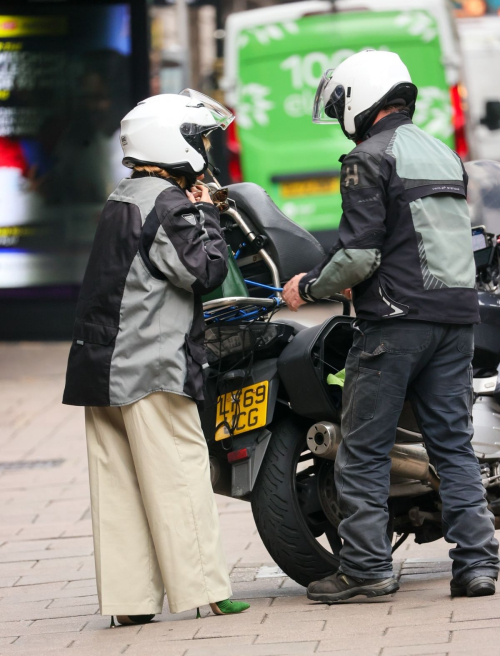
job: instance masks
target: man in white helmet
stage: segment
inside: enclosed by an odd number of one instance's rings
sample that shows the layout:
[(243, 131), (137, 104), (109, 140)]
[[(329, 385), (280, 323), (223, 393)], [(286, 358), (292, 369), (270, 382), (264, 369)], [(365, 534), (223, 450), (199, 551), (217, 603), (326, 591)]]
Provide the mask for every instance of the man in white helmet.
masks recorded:
[[(347, 137), (358, 144), (342, 161), (341, 186), (343, 209), (338, 242), (328, 257), (315, 269), (292, 279), (285, 288), (284, 299), (292, 309), (351, 287), (357, 316), (355, 338), (346, 363), (346, 383), (343, 396), (342, 441), (335, 463), (335, 477), (339, 504), (344, 518), (338, 530), (343, 542), (339, 572), (309, 586), (308, 598), (331, 603), (358, 595), (375, 596), (393, 593), (400, 587), (393, 575), (390, 541), (387, 534), (390, 475), (389, 452), (395, 441), (397, 425), (406, 397), (410, 398), (431, 460), (441, 478), (442, 528), (446, 540), (458, 546), (450, 551), (453, 562), (452, 596), (478, 596), (494, 594), (498, 568), (498, 543), (494, 537), (494, 520), (486, 505), (479, 467), (470, 443), (473, 432), (470, 415), (472, 403), (471, 362), (474, 348), (473, 327), (479, 320), (469, 216), (466, 200), (467, 177), (459, 157), (446, 146), (411, 123), (418, 92), (405, 65), (395, 53), (368, 50), (349, 57), (337, 69), (326, 71), (317, 91), (313, 116), (315, 123), (338, 122)], [(422, 532), (421, 540), (436, 539)]]
[(125, 165), (134, 170), (131, 178), (122, 180), (108, 199), (99, 222), (78, 303), (63, 403), (85, 407), (98, 596), (101, 614), (116, 615), (120, 624), (144, 624), (162, 611), (165, 590), (171, 612), (178, 613), (209, 603), (217, 615), (235, 614), (249, 607), (247, 603), (230, 601), (231, 589), (220, 538), (217, 511), (211, 485), (208, 451), (195, 402), (203, 401), (203, 370), (206, 365), (202, 296), (221, 285), (227, 273), (227, 247), (221, 232), (218, 213), (205, 187), (193, 186), (208, 166), (206, 134), (229, 125), (234, 115), (214, 100), (189, 89), (178, 95), (158, 95), (139, 103), (121, 122), (121, 140)]

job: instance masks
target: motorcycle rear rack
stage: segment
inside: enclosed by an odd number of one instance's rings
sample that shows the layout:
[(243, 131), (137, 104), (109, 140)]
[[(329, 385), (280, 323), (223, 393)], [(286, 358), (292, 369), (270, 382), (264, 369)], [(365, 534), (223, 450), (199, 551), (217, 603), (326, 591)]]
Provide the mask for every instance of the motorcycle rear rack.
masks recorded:
[(204, 315), (206, 323), (244, 321), (256, 319), (267, 314), (282, 305), (282, 300), (276, 297), (261, 299), (262, 298), (240, 297), (227, 297), (229, 298), (216, 299), (203, 304)]

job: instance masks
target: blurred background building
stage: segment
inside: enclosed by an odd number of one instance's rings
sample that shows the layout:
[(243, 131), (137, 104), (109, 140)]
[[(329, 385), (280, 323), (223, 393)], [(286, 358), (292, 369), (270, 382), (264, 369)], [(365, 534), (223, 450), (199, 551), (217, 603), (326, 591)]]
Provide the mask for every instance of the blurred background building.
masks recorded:
[(0, 339), (69, 338), (79, 288), (102, 205), (119, 180), (130, 172), (122, 166), (118, 136), (120, 119), (140, 98), (159, 93), (175, 93), (189, 85), (217, 98), (237, 111), (237, 120), (228, 133), (216, 132), (213, 153), (223, 184), (247, 180), (261, 184), (286, 214), (318, 235), (327, 246), (331, 242), (341, 214), (338, 187), (338, 156), (350, 148), (337, 128), (311, 125), (310, 114), (315, 87), (324, 69), (337, 64), (352, 53), (367, 47), (396, 50), (403, 57), (421, 91), (415, 122), (456, 149), (463, 157), (500, 159), (500, 0), (408, 0), (403, 3), (392, 0), (312, 0), (286, 4), (263, 0), (0, 0)]

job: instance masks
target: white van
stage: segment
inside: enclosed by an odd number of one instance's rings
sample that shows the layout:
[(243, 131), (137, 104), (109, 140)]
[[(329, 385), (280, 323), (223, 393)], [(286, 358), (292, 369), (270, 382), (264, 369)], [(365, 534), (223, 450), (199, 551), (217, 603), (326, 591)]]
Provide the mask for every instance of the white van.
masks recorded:
[(457, 23), (463, 56), (465, 85), (467, 89), (467, 98), (469, 121), (470, 159), (483, 159), (500, 160), (500, 15), (472, 19), (459, 19)]
[(311, 114), (315, 91), (325, 69), (335, 67), (352, 54), (368, 48), (395, 51), (408, 67), (420, 92), (414, 122), (465, 156), (467, 149), (460, 91), (461, 57), (452, 4), (446, 0), (338, 0), (333, 3), (322, 0), (311, 0), (230, 14), (226, 24), (224, 88), (227, 104), (236, 111), (236, 120), (229, 132), (231, 160), (230, 171), (237, 172), (239, 163), (243, 179), (263, 186), (284, 213), (303, 227), (316, 233), (329, 232), (337, 227), (341, 214), (339, 186), (340, 156), (352, 148), (338, 126), (319, 126), (312, 124)]

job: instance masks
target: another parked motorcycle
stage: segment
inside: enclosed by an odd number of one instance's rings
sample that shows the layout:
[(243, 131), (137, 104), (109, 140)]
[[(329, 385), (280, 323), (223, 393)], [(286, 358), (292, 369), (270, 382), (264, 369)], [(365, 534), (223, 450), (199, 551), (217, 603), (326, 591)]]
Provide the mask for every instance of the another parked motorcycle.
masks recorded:
[[(230, 284), (223, 295), (205, 302), (207, 364), (206, 375), (206, 404), (201, 416), (210, 455), (212, 482), (216, 493), (250, 501), (258, 531), (271, 556), (287, 575), (304, 586), (333, 572), (338, 567), (341, 544), (337, 529), (341, 520), (334, 483), (334, 460), (341, 438), (342, 387), (328, 384), (327, 377), (343, 370), (354, 332), (349, 300), (337, 295), (331, 299), (343, 303), (343, 314), (333, 316), (321, 325), (308, 328), (280, 316), (282, 284), (299, 272), (311, 270), (325, 255), (314, 237), (285, 217), (261, 187), (250, 183), (239, 183), (224, 189), (211, 188), (222, 213), (221, 223), (232, 255), (229, 278), (241, 293), (231, 295)], [(388, 530), (396, 549), (411, 533), (419, 544), (442, 538), (439, 478), (426, 453), (411, 406), (407, 403), (400, 418), (392, 459)], [(474, 361), (476, 397), (474, 407), (475, 438), (472, 442), (481, 464), (482, 476), (490, 507), (500, 520), (500, 412), (497, 370), (500, 360), (500, 298), (496, 289), (488, 291), (488, 316)], [(484, 232), (487, 246), (496, 252), (478, 267), (478, 278), (483, 279), (498, 262), (498, 244)]]

